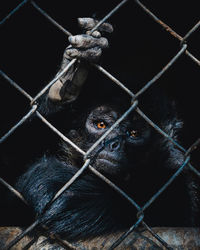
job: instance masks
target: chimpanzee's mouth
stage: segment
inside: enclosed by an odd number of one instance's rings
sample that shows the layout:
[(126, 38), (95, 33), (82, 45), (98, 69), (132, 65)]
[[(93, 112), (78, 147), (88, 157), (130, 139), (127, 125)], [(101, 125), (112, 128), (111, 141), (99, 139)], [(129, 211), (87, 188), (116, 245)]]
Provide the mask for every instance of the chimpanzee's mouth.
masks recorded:
[(110, 167), (118, 167), (120, 164), (120, 162), (113, 159), (98, 158), (96, 161), (98, 165), (100, 165)]
[(97, 158), (95, 162), (94, 160), (94, 168), (95, 168), (99, 171), (107, 176), (108, 175), (112, 175), (108, 177), (110, 178), (111, 177), (117, 176), (121, 178), (122, 177), (122, 173), (126, 172), (127, 168), (127, 164), (123, 161), (122, 160), (118, 160), (110, 158)]

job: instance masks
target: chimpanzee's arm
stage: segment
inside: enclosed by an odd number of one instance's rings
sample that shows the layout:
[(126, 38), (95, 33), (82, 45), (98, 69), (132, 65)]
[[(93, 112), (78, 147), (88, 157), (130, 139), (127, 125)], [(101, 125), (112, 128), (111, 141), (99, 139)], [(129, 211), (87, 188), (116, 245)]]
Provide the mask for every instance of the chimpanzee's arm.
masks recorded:
[(122, 212), (119, 208), (119, 203), (122, 204), (121, 197), (117, 194), (102, 181), (95, 176), (84, 174), (79, 178), (50, 205), (47, 210), (43, 213), (46, 206), (63, 185), (77, 172), (77, 168), (65, 163), (54, 157), (50, 157), (46, 158), (45, 156), (32, 165), (26, 173), (21, 176), (16, 186), (17, 190), (21, 192), (26, 200), (38, 216), (42, 225), (46, 225), (51, 233), (56, 233), (69, 239), (85, 238), (99, 235), (114, 230), (116, 226), (117, 228), (122, 226), (118, 220)]
[(67, 47), (63, 55), (63, 59), (58, 74), (70, 63), (72, 59), (76, 59), (76, 62), (70, 67), (68, 71), (59, 78), (50, 88), (47, 94), (41, 98), (41, 102), (40, 111), (43, 113), (50, 113), (60, 109), (64, 105), (62, 104), (70, 103), (76, 100), (87, 77), (89, 68), (89, 63), (93, 62), (97, 62), (101, 55), (103, 49), (108, 47), (108, 42), (106, 38), (102, 37), (100, 31), (111, 32), (113, 31), (112, 25), (105, 23), (101, 25), (98, 29), (99, 31), (95, 31), (90, 35), (91, 31), (97, 23), (97, 21), (91, 18), (79, 18), (78, 21), (80, 27), (86, 30), (86, 34), (83, 34), (69, 37), (70, 46)]

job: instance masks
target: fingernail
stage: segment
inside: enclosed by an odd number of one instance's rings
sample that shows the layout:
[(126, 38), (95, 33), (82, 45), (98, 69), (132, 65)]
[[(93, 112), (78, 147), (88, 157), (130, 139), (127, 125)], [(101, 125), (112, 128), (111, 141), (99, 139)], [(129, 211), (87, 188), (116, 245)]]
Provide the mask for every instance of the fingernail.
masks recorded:
[(77, 55), (77, 50), (75, 49), (70, 49), (66, 51), (67, 55), (73, 57)]
[(92, 36), (96, 38), (100, 38), (101, 37), (101, 33), (100, 32), (96, 30), (96, 32), (95, 30), (92, 34)]
[(73, 36), (69, 36), (68, 39), (68, 40), (71, 44), (73, 40)]

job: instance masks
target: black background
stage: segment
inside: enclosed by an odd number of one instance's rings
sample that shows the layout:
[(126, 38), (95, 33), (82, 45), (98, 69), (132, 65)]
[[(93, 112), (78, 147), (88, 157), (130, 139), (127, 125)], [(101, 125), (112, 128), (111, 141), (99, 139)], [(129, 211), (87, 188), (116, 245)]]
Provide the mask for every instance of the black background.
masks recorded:
[[(58, 71), (64, 49), (69, 43), (66, 35), (51, 23), (28, 3), (16, 13), (0, 27), (1, 32), (0, 47), (0, 68), (33, 97), (55, 76)], [(180, 49), (180, 41), (173, 37), (147, 15), (135, 2), (130, 0), (108, 20), (114, 25), (114, 33), (108, 36), (110, 44), (110, 49), (105, 51), (101, 64), (105, 68), (133, 91), (135, 82), (143, 86), (159, 72)], [(199, 87), (200, 67), (187, 56), (183, 54), (168, 71), (155, 83), (153, 87), (161, 86), (167, 94), (176, 101), (179, 114), (184, 121), (184, 128), (181, 134), (181, 142), (187, 149), (199, 136), (199, 98)], [(98, 1), (87, 0), (81, 1), (76, 0), (42, 1), (37, 0), (36, 3), (61, 25), (72, 33), (77, 34), (81, 32), (77, 24), (77, 17), (91, 17), (102, 18), (121, 1), (116, 0), (108, 1), (104, 0)], [(179, 34), (183, 37), (199, 20), (199, 10), (198, 1), (163, 1), (155, 0), (149, 1), (143, 1), (150, 10)], [(30, 109), (29, 101), (9, 84), (5, 79), (0, 78), (0, 110), (1, 114), (0, 137), (19, 121)], [(15, 155), (22, 160), (23, 155), (38, 148), (41, 140), (47, 140), (43, 133), (30, 130), (25, 133), (22, 126), (5, 142), (1, 145), (2, 161), (1, 169), (5, 168), (10, 160), (15, 165)], [(188, 49), (195, 57), (200, 58), (200, 34), (198, 30), (187, 39)], [(0, 7), (0, 21), (22, 1), (1, 0)], [(106, 78), (94, 70), (93, 75), (94, 82), (101, 88), (101, 81)], [(22, 148), (21, 134), (25, 137), (26, 149)], [(34, 136), (38, 144), (33, 144), (29, 137)], [(40, 129), (48, 130), (44, 124), (40, 122)], [(194, 154), (198, 166), (198, 148)], [(16, 171), (17, 166), (12, 166), (12, 171)], [(53, 138), (54, 134), (50, 132)]]

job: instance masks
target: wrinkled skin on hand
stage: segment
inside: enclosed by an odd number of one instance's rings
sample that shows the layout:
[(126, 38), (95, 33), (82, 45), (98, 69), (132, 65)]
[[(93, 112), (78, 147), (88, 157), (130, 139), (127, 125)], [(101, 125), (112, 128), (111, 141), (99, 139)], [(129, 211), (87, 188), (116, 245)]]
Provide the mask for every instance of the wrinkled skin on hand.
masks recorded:
[(101, 36), (101, 32), (112, 33), (113, 29), (112, 25), (108, 23), (104, 23), (97, 29), (99, 30), (92, 31), (95, 26), (97, 25), (98, 21), (92, 18), (78, 18), (78, 23), (81, 28), (85, 31), (85, 34), (81, 34), (73, 36), (69, 36), (68, 41), (69, 39), (70, 46), (67, 47), (64, 52), (63, 59), (59, 73), (67, 66), (72, 59), (77, 59), (76, 63), (59, 79), (52, 85), (48, 93), (48, 97), (51, 101), (56, 102), (60, 104), (72, 102), (72, 101), (76, 100), (87, 77), (88, 71), (87, 62), (97, 62), (102, 54), (102, 50), (108, 48), (109, 44), (106, 38)]

